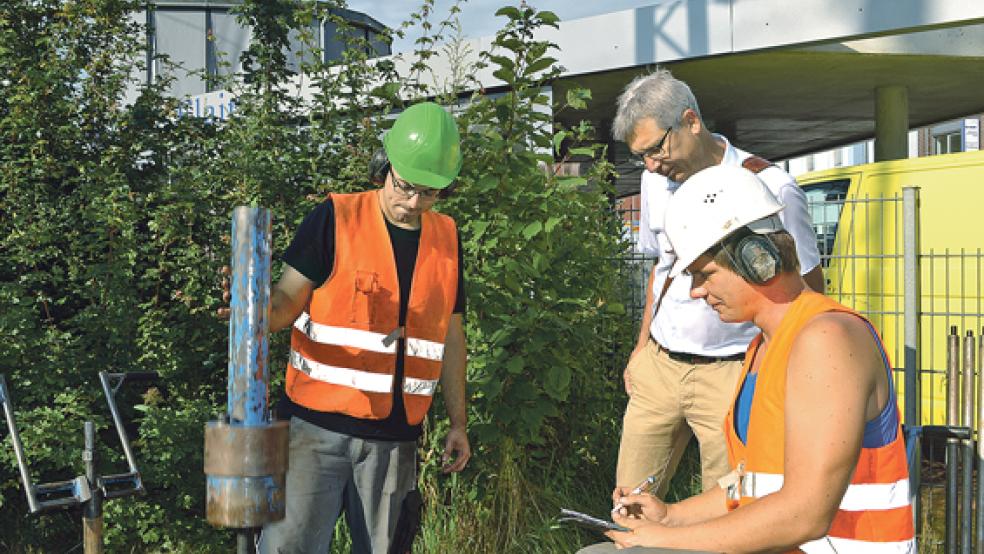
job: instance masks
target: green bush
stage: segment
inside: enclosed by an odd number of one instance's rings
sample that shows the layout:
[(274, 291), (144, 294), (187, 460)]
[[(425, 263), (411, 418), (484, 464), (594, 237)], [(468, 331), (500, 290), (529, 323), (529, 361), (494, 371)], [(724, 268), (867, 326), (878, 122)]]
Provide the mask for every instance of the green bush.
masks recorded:
[[(533, 39), (536, 27), (556, 24), (556, 16), (523, 6), (499, 10), (505, 22), (491, 49), (479, 56), (511, 90), (499, 96), (476, 94), (458, 101), (471, 67), (458, 68), (462, 79), (445, 90), (428, 90), (419, 79), (443, 34), (454, 31), (454, 11), (434, 27), (430, 0), (410, 20), (424, 31), (410, 75), (398, 75), (392, 62), (368, 63), (365, 44), (354, 38), (341, 63), (327, 65), (308, 55), (303, 70), (317, 92), (307, 101), (293, 93), (286, 57), (288, 29), (316, 18), (335, 18), (332, 4), (249, 0), (236, 10), (257, 38), (244, 56), (246, 75), (216, 83), (237, 95), (237, 115), (223, 122), (176, 116), (178, 103), (164, 94), (167, 81), (145, 88), (132, 104), (122, 102), (132, 69), (142, 63), (141, 32), (128, 16), (140, 2), (105, 0), (13, 0), (0, 4), (0, 337), (0, 371), (8, 376), (34, 481), (64, 480), (81, 474), (82, 421), (97, 422), (101, 473), (122, 472), (121, 453), (97, 385), (98, 371), (155, 370), (163, 377), (157, 389), (120, 394), (148, 494), (105, 503), (108, 551), (228, 552), (233, 536), (204, 522), (203, 424), (225, 409), (227, 326), (212, 315), (220, 303), (217, 271), (229, 258), (229, 214), (235, 205), (255, 203), (273, 210), (275, 251), (282, 252), (301, 218), (328, 193), (367, 189), (366, 168), (392, 110), (415, 98), (433, 96), (456, 105), (466, 159), (457, 193), (438, 207), (458, 220), (465, 251), (468, 307), (470, 434), (476, 454), (464, 474), (440, 477), (437, 470), (445, 423), (441, 406), (428, 421), (421, 481), (428, 507), (420, 551), (511, 552), (567, 551), (586, 539), (577, 530), (556, 528), (552, 518), (560, 505), (601, 510), (607, 504), (622, 405), (619, 377), (632, 324), (620, 302), (625, 293), (619, 271), (621, 223), (611, 208), (611, 167), (588, 126), (554, 129), (550, 111), (582, 109), (591, 92), (577, 90), (558, 100), (549, 96), (549, 82), (559, 74), (550, 44)], [(11, 448), (0, 448), (0, 549), (37, 551), (81, 542), (78, 513), (28, 518)], [(272, 338), (270, 362), (275, 391), (282, 381), (287, 336)], [(557, 165), (572, 158), (598, 160), (583, 177), (561, 177)]]

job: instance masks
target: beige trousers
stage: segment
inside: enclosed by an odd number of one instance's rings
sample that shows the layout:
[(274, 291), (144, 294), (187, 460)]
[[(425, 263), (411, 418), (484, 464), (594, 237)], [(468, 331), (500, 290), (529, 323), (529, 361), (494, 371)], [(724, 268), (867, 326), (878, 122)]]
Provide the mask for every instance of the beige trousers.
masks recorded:
[(627, 368), (631, 379), (632, 391), (625, 413), (616, 476), (617, 486), (634, 487), (651, 475), (657, 475), (656, 493), (661, 498), (665, 497), (669, 483), (691, 436), (696, 435), (700, 450), (703, 490), (716, 486), (716, 481), (730, 471), (723, 429), (724, 421), (735, 391), (735, 386), (741, 370), (742, 361), (727, 361), (697, 364), (682, 363), (672, 359), (651, 338), (644, 348), (631, 359)]

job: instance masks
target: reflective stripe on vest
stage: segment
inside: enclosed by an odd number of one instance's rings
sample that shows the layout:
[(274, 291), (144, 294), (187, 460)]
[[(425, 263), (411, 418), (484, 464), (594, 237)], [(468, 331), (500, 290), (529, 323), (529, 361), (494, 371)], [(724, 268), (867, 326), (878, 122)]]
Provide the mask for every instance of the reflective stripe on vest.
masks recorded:
[[(845, 494), (840, 503), (839, 509), (845, 511), (884, 510), (909, 506), (909, 479), (902, 479), (893, 483), (877, 484), (870, 483), (849, 485)], [(783, 487), (784, 475), (758, 472), (748, 472), (741, 478), (741, 492), (744, 497), (760, 498), (777, 492)]]
[(829, 536), (803, 544), (799, 547), (801, 551), (807, 554), (917, 554), (916, 544), (914, 539), (894, 542), (874, 542), (854, 540)]
[[(302, 312), (293, 325), (310, 339), (316, 343), (357, 348), (382, 353), (396, 354), (396, 341), (387, 341), (388, 335), (346, 327), (331, 326), (313, 322), (307, 312)], [(439, 362), (443, 360), (444, 344), (419, 338), (410, 337), (406, 339), (406, 355)]]
[[(323, 382), (346, 386), (368, 392), (388, 393), (392, 392), (393, 375), (361, 371), (355, 369), (331, 366), (308, 359), (295, 350), (291, 350), (290, 361), (292, 366), (312, 378)], [(438, 380), (428, 380), (405, 377), (403, 388), (404, 393), (426, 396), (433, 396), (437, 386)]]
[(294, 327), (303, 333), (311, 340), (319, 343), (358, 348), (375, 352), (396, 354), (396, 342), (391, 343), (387, 346), (384, 340), (388, 335), (345, 327), (336, 327), (312, 322), (309, 314), (305, 311), (295, 320)]

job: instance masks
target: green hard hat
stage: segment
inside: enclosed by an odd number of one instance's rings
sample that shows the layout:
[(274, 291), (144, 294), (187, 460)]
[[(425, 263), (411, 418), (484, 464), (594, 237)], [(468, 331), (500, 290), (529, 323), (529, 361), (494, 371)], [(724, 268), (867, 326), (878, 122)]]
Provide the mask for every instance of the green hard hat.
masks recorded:
[(400, 177), (413, 184), (439, 189), (447, 187), (457, 176), (461, 168), (462, 162), (457, 126), (452, 116), (440, 106), (432, 102), (423, 102), (412, 106), (399, 115), (393, 126), (383, 139), (384, 147), (389, 161)]

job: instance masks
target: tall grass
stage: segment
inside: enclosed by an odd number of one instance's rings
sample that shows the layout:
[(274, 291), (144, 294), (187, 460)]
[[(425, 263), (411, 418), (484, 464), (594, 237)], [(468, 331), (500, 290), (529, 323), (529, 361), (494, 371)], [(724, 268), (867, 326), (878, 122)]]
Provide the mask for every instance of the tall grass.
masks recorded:
[[(564, 507), (603, 517), (610, 510), (618, 440), (618, 432), (610, 435), (606, 452), (600, 452), (596, 463), (587, 463), (576, 473), (565, 472), (558, 461), (538, 463), (522, 458), (512, 445), (506, 444), (497, 450), (499, 473), (490, 476), (486, 495), (480, 497), (461, 479), (424, 480), (423, 492), (427, 501), (422, 530), (415, 543), (414, 552), (430, 554), (473, 554), (510, 553), (521, 554), (572, 553), (584, 546), (606, 540), (602, 535), (556, 520), (560, 509)], [(685, 454), (667, 496), (668, 500), (678, 500), (700, 492), (700, 466), (696, 443), (692, 443)]]

